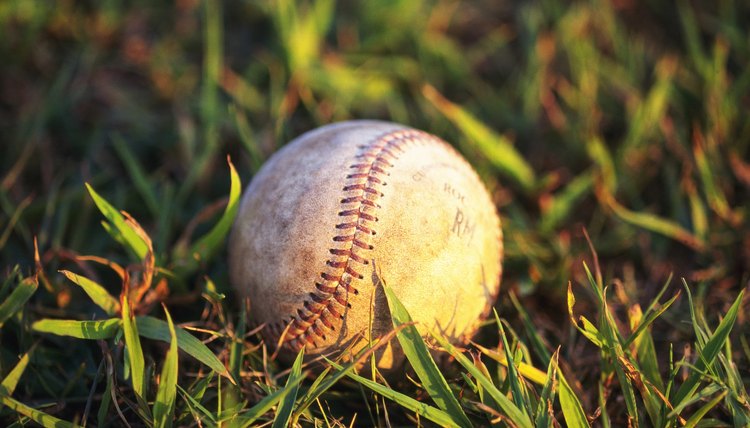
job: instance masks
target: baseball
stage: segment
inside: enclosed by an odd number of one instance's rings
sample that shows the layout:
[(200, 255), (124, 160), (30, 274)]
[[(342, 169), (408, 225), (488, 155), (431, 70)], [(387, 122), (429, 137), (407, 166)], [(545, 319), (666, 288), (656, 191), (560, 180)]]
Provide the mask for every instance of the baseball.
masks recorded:
[[(474, 170), (452, 146), (432, 135), (397, 124), (377, 121), (348, 121), (321, 127), (302, 135), (274, 154), (255, 176), (244, 194), (229, 242), (230, 281), (240, 297), (250, 299), (252, 320), (264, 325), (263, 336), (272, 347), (281, 342), (281, 355), (292, 356), (303, 347), (307, 356), (325, 355), (335, 356), (348, 349), (346, 358), (393, 328), (380, 279), (392, 289), (410, 313), (420, 332), (439, 331), (454, 343), (467, 340), (490, 309), (498, 292), (503, 248), (500, 221), (490, 195)], [(395, 369), (405, 360), (395, 339), (377, 353), (377, 366), (384, 370)]]

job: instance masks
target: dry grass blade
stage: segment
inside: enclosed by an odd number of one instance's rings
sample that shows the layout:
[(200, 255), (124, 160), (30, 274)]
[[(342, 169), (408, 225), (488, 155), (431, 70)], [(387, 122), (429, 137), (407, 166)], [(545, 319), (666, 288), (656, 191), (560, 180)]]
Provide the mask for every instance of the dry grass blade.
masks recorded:
[[(544, 372), (529, 364), (522, 362), (516, 362), (517, 370), (523, 377), (523, 378), (539, 385), (543, 385), (548, 381), (548, 376)], [(472, 344), (483, 354), (502, 365), (506, 367), (508, 366), (508, 360), (505, 355), (491, 349), (484, 347), (477, 343)]]

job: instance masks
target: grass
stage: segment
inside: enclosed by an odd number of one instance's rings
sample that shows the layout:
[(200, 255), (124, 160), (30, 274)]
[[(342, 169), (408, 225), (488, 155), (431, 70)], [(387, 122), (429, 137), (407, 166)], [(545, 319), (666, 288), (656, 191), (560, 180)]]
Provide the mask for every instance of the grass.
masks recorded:
[[(554, 426), (750, 426), (750, 329), (746, 291), (750, 275), (750, 126), (745, 118), (750, 90), (748, 6), (738, 1), (699, 2), (549, 1), (509, 4), (486, 1), (293, 2), (289, 0), (231, 3), (192, 0), (160, 5), (149, 2), (37, 2), (11, 0), (0, 3), (0, 243), (0, 419), (5, 425), (90, 426), (416, 425), (541, 427)], [(470, 346), (457, 348), (436, 335), (424, 343), (397, 300), (389, 298), (396, 331), (384, 339), (405, 343), (409, 361), (404, 377), (389, 380), (335, 361), (322, 373), (311, 372), (300, 358), (291, 367), (272, 358), (273, 347), (262, 343), (247, 306), (230, 298), (224, 244), (242, 188), (267, 157), (292, 137), (320, 125), (349, 118), (381, 118), (411, 125), (451, 141), (474, 166), (492, 192), (503, 222), (506, 248), (502, 292), (492, 316)]]

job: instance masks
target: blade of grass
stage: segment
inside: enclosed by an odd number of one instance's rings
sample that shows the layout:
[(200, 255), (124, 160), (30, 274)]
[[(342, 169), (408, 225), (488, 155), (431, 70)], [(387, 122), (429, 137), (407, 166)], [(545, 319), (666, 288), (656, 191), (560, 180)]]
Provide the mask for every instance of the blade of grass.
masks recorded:
[[(378, 383), (358, 375), (350, 371), (347, 371), (347, 376), (364, 386), (372, 390), (383, 397), (393, 401), (403, 407), (416, 413), (421, 417), (425, 418), (441, 426), (448, 427), (461, 427), (449, 414), (437, 408), (416, 400), (410, 397)], [(343, 367), (330, 360), (329, 362), (336, 370), (343, 370)]]
[(0, 395), (12, 396), (22, 376), (28, 365), (32, 351), (31, 350), (22, 356), (11, 371), (7, 375), (0, 384)]
[(226, 157), (230, 170), (230, 175), (231, 179), (229, 200), (224, 212), (218, 223), (204, 236), (197, 241), (191, 249), (191, 255), (200, 261), (205, 261), (209, 259), (214, 255), (216, 251), (224, 245), (225, 238), (232, 226), (234, 219), (239, 208), (239, 200), (241, 193), (241, 184), (240, 179), (230, 158)]
[(118, 300), (113, 296), (101, 285), (85, 277), (66, 270), (60, 270), (59, 272), (66, 276), (72, 282), (80, 286), (91, 299), (96, 304), (109, 315), (116, 315), (120, 310), (120, 305)]
[(174, 412), (176, 397), (176, 388), (178, 377), (178, 342), (173, 322), (168, 310), (164, 306), (164, 310), (166, 317), (170, 335), (170, 346), (162, 369), (153, 410), (154, 426), (159, 428), (164, 427), (171, 427), (174, 416)]
[[(642, 375), (661, 390), (663, 390), (663, 383), (660, 374), (658, 362), (656, 355), (655, 344), (650, 329), (644, 330), (634, 342), (634, 353), (637, 357), (640, 367), (640, 371)], [(640, 307), (636, 306), (629, 310), (629, 314), (631, 323), (642, 323), (642, 316), (640, 312)]]
[(107, 201), (97, 193), (91, 185), (86, 182), (86, 186), (91, 197), (102, 214), (109, 222), (109, 228), (105, 227), (113, 236), (119, 242), (124, 242), (126, 247), (140, 260), (144, 259), (148, 251), (148, 245), (126, 222), (124, 216)]
[(439, 111), (459, 128), (462, 132), (498, 170), (519, 184), (524, 191), (529, 192), (535, 188), (536, 178), (533, 170), (523, 157), (513, 146), (507, 137), (497, 134), (462, 107), (453, 103), (445, 98), (432, 85), (425, 85), (422, 89), (423, 94)]
[(567, 426), (573, 428), (585, 428), (590, 427), (588, 420), (578, 397), (570, 386), (562, 372), (556, 366), (559, 382), (559, 397), (561, 409)]
[(138, 328), (135, 317), (132, 316), (130, 305), (128, 298), (128, 289), (122, 293), (122, 299), (121, 303), (122, 311), (122, 322), (123, 332), (126, 348), (126, 358), (128, 359), (132, 384), (136, 396), (145, 400), (145, 391), (146, 385), (144, 376), (145, 370), (145, 365), (143, 353), (138, 332)]
[[(742, 290), (706, 344), (699, 352), (698, 358), (688, 377), (678, 390), (672, 400), (676, 408), (683, 401), (691, 397), (699, 385), (703, 373), (711, 366), (727, 340), (737, 318), (743, 299), (745, 290)], [(689, 287), (683, 278), (684, 286), (689, 294)]]
[(241, 428), (245, 428), (258, 425), (256, 422), (260, 417), (268, 412), (281, 400), (287, 395), (292, 388), (297, 388), (304, 378), (300, 376), (290, 383), (289, 382), (282, 388), (268, 395), (251, 408), (234, 419), (230, 423), (232, 427)]
[[(551, 356), (543, 340), (534, 326), (528, 313), (523, 307), (514, 292), (510, 292), (511, 301), (519, 314), (523, 323), (524, 329), (528, 338), (531, 342), (533, 350), (541, 360), (541, 364), (549, 366)], [(532, 376), (527, 373), (522, 371), (522, 374), (528, 379), (536, 382)], [(537, 378), (539, 384), (542, 384), (546, 381), (541, 377)], [(524, 363), (519, 364), (519, 370), (523, 370), (522, 366)], [(538, 372), (543, 375), (541, 371)]]
[(0, 327), (17, 312), (22, 309), (24, 305), (31, 297), (38, 288), (38, 282), (36, 278), (32, 276), (21, 280), (19, 284), (3, 302), (0, 306)]
[(618, 364), (618, 362), (625, 361), (632, 364), (625, 356), (622, 346), (623, 340), (620, 334), (607, 301), (607, 286), (603, 291), (603, 304), (600, 309), (600, 319), (599, 323), (605, 345), (602, 349), (607, 356), (613, 363), (615, 371), (624, 399), (628, 413), (628, 423), (632, 423), (637, 428), (639, 425), (639, 416), (635, 394), (631, 380), (622, 364)]
[(513, 353), (509, 346), (505, 332), (496, 310), (493, 307), (493, 312), (505, 353), (507, 364), (507, 377), (510, 384), (511, 396), (515, 405), (524, 413), (524, 416), (528, 418), (530, 413), (530, 409), (526, 408), (526, 401), (521, 390), (521, 381), (519, 378), (519, 374), (513, 357)]
[(302, 365), (304, 353), (304, 346), (298, 354), (293, 365), (287, 380), (287, 385), (291, 385), (296, 384), (296, 386), (285, 388), (287, 392), (283, 397), (275, 416), (272, 426), (272, 428), (286, 428), (289, 424), (297, 397), (299, 386), (296, 380), (302, 377)]
[(113, 319), (89, 321), (65, 320), (44, 319), (34, 322), (31, 327), (35, 332), (54, 334), (60, 336), (68, 336), (83, 339), (108, 339), (114, 337), (120, 329), (121, 321), (118, 317)]
[(66, 428), (74, 428), (76, 425), (60, 419), (38, 410), (24, 404), (10, 397), (0, 394), (0, 404), (1, 404), (45, 427)]
[[(522, 362), (517, 362), (516, 365), (518, 371), (525, 379), (540, 385), (544, 385), (548, 380), (547, 376), (544, 372), (529, 364)], [(474, 343), (474, 346), (485, 355), (486, 355), (493, 360), (506, 367), (509, 365), (506, 356), (492, 349), (486, 348), (478, 344)]]
[[(189, 411), (196, 420), (200, 420), (204, 425), (211, 427), (217, 426), (217, 422), (214, 414), (204, 407), (199, 400), (194, 397), (187, 391), (178, 385), (176, 385), (176, 388), (187, 405)], [(226, 425), (229, 427), (233, 427), (236, 425), (232, 425), (233, 420)]]
[[(208, 347), (199, 340), (180, 327), (176, 327), (177, 344), (180, 349), (198, 360), (219, 374), (228, 378), (234, 383), (234, 381), (224, 365)], [(144, 337), (169, 343), (171, 339), (171, 336), (168, 325), (165, 321), (149, 316), (137, 316), (136, 320), (138, 327), (138, 333)]]
[(531, 428), (532, 424), (527, 416), (493, 384), (492, 380), (483, 373), (464, 355), (444, 338), (437, 334), (432, 333), (432, 337), (472, 375), (477, 381), (500, 407), (503, 412), (520, 428)]
[(552, 426), (553, 410), (557, 388), (558, 388), (557, 372), (559, 353), (559, 348), (551, 357), (546, 377), (537, 407), (534, 413), (535, 428), (546, 428)]
[(697, 251), (703, 252), (706, 248), (706, 244), (698, 237), (671, 220), (646, 212), (638, 212), (630, 210), (620, 204), (610, 195), (602, 196), (606, 205), (622, 220), (633, 225), (675, 240)]
[(687, 397), (686, 399), (679, 403), (675, 403), (674, 409), (669, 414), (668, 412), (667, 417), (672, 418), (678, 416), (686, 408), (699, 402), (707, 399), (715, 394), (720, 392), (725, 389), (722, 385), (715, 383), (709, 383), (706, 387)]
[(699, 408), (685, 423), (684, 428), (693, 428), (704, 418), (706, 414), (720, 403), (728, 393), (728, 390), (723, 390), (720, 394), (716, 395), (713, 399), (704, 405)]
[(414, 325), (411, 316), (390, 287), (382, 281), (380, 283), (384, 289), (391, 315), (393, 325), (395, 329), (404, 326), (396, 335), (404, 353), (421, 382), (423, 387), (434, 401), (438, 407), (447, 413), (461, 426), (468, 427), (472, 425), (429, 352), (421, 335)]
[[(338, 370), (331, 375), (328, 375), (331, 368), (327, 367), (316, 379), (301, 400), (295, 411), (291, 422), (295, 424), (299, 416), (325, 392), (333, 386), (350, 371), (362, 366), (378, 349), (388, 344), (401, 328), (405, 328), (407, 326), (402, 326), (392, 330), (379, 338), (357, 354), (352, 359), (342, 370)], [(373, 376), (377, 375), (373, 370)]]
[(241, 379), (240, 373), (242, 368), (243, 360), (244, 341), (247, 312), (247, 305), (240, 305), (242, 306), (236, 328), (231, 337), (229, 369), (234, 379)]
[(582, 316), (579, 317), (581, 326), (576, 320), (573, 310), (576, 300), (572, 290), (572, 283), (568, 282), (567, 303), (569, 316), (572, 323), (581, 333), (599, 348), (603, 348), (603, 339), (599, 331), (589, 320)]
[(637, 339), (642, 332), (646, 329), (674, 303), (681, 294), (679, 291), (669, 300), (663, 304), (659, 304), (659, 301), (669, 285), (671, 281), (672, 276), (671, 273), (665, 284), (649, 306), (644, 315), (645, 319), (638, 323), (638, 326), (628, 339), (623, 343), (623, 347), (627, 348), (631, 343)]

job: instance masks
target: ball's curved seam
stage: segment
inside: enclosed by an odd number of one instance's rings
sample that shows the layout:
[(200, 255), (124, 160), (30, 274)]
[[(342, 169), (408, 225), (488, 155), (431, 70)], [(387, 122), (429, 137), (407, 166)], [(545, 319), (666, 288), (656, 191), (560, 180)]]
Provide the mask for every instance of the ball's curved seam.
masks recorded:
[(338, 215), (342, 220), (334, 226), (337, 232), (332, 238), (334, 242), (347, 243), (349, 248), (329, 248), (330, 256), (314, 285), (315, 291), (310, 292), (296, 312), (275, 323), (268, 324), (267, 329), (275, 341), (283, 334), (282, 345), (297, 351), (306, 345), (317, 346), (316, 339), (326, 340), (326, 331), (335, 331), (337, 323), (344, 318), (346, 310), (350, 308), (349, 295), (360, 293), (352, 282), (363, 279), (362, 269), (370, 262), (365, 255), (374, 249), (371, 240), (376, 233), (378, 202), (383, 195), (382, 188), (387, 186), (387, 177), (399, 155), (407, 145), (418, 142), (448, 145), (433, 135), (413, 129), (403, 129), (384, 134), (367, 144), (357, 146), (360, 150), (347, 175)]

